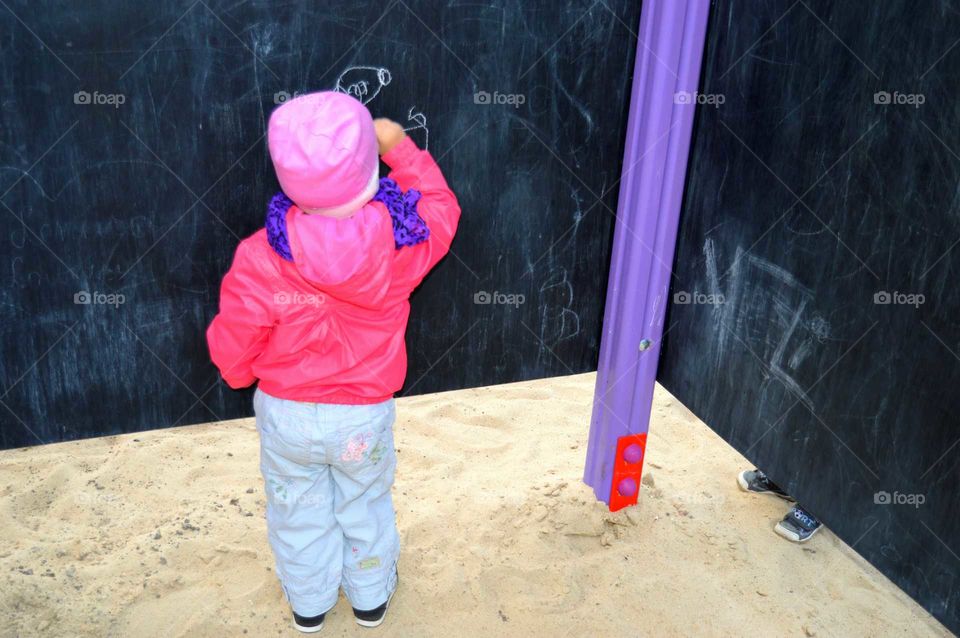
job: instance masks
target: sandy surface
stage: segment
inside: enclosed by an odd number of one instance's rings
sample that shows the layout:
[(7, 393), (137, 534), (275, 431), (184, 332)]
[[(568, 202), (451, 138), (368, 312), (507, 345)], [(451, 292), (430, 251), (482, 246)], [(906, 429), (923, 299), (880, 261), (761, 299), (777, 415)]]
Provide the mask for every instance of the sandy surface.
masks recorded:
[[(802, 547), (785, 542), (771, 531), (787, 506), (777, 499), (742, 494), (734, 479), (746, 461), (658, 387), (640, 506), (610, 515), (581, 481), (594, 379), (593, 374), (401, 399), (395, 433), (399, 459), (395, 496), (402, 539), (401, 585), (384, 625), (376, 631), (358, 628), (343, 597), (330, 615), (321, 636), (730, 636), (945, 636), (949, 633), (827, 530)], [(0, 452), (0, 636), (294, 636), (267, 545), (256, 432), (251, 419)]]

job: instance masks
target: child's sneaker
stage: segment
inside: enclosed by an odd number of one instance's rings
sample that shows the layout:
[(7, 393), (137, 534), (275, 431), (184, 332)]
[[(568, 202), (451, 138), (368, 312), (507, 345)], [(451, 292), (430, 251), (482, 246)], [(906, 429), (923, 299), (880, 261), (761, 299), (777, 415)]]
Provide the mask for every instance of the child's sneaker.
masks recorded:
[(822, 527), (822, 523), (796, 504), (784, 518), (784, 519), (776, 524), (775, 529), (777, 534), (793, 542), (803, 543), (809, 540)]
[(294, 627), (302, 633), (314, 633), (318, 632), (322, 629), (325, 617), (325, 613), (312, 617), (304, 617), (293, 611), (294, 621)]
[(739, 474), (737, 478), (739, 487), (744, 491), (760, 494), (770, 494), (792, 502), (795, 500), (775, 484), (759, 469), (755, 469), (748, 471), (744, 471)]
[(391, 592), (386, 601), (375, 609), (364, 611), (353, 608), (355, 619), (358, 625), (371, 628), (376, 627), (383, 623), (387, 609), (391, 600), (399, 585), (399, 580), (397, 577), (397, 582), (393, 592)]

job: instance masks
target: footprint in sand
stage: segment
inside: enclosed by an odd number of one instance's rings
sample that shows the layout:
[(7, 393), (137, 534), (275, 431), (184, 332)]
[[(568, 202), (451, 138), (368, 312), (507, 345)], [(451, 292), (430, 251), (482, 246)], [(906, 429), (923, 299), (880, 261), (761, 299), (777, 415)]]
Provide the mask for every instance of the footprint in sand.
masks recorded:
[[(547, 553), (541, 551), (525, 555), (524, 564), (544, 565), (530, 569), (510, 566), (493, 566), (484, 570), (478, 579), (470, 584), (473, 594), (478, 598), (489, 598), (492, 593), (499, 605), (508, 604), (515, 609), (522, 608), (535, 609), (538, 613), (551, 612), (565, 612), (580, 605), (586, 599), (583, 590), (579, 583), (573, 576), (573, 570), (566, 566), (552, 564), (555, 560)], [(531, 583), (537, 583), (537, 587), (531, 587)]]

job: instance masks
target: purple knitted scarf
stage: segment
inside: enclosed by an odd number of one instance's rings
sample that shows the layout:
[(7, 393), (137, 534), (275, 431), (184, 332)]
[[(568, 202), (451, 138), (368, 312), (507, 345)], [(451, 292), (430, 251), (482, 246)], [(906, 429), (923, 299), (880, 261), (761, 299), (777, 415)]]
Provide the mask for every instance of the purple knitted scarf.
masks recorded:
[[(425, 221), (417, 213), (417, 204), (421, 197), (421, 192), (411, 189), (404, 193), (393, 179), (385, 177), (379, 180), (379, 188), (372, 200), (382, 202), (389, 211), (392, 221), (396, 250), (406, 246), (412, 246), (427, 240), (430, 233)], [(279, 256), (288, 261), (294, 261), (290, 248), (286, 225), (286, 214), (293, 202), (282, 191), (278, 191), (271, 199), (268, 205), (265, 225), (269, 244)]]

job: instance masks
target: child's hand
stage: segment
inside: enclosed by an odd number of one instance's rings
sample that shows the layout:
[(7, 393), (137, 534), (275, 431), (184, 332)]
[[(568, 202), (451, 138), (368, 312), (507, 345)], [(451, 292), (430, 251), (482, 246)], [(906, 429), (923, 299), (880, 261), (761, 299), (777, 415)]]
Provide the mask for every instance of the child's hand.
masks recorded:
[(375, 131), (378, 141), (380, 155), (384, 155), (394, 148), (405, 136), (403, 129), (398, 123), (386, 118), (378, 118), (374, 120)]

